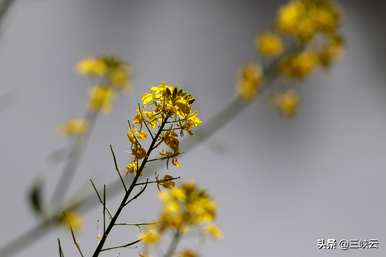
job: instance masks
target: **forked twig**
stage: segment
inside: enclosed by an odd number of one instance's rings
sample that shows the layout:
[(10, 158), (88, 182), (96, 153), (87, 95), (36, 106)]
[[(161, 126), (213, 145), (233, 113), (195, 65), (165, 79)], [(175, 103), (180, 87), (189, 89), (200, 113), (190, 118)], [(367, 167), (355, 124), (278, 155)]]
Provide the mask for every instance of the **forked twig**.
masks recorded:
[(125, 183), (121, 174), (118, 166), (117, 161), (112, 145), (110, 143), (110, 149), (113, 157), (115, 169), (118, 174), (119, 177), (126, 193), (127, 189), (127, 188)]

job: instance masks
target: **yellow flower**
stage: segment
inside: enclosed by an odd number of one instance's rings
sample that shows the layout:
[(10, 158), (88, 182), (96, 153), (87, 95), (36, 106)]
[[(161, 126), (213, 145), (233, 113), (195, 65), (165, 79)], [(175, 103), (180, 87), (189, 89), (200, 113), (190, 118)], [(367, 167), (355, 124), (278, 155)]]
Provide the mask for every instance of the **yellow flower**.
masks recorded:
[(86, 58), (78, 63), (77, 68), (78, 73), (84, 75), (100, 77), (106, 74), (107, 70), (107, 67), (105, 63), (101, 59), (97, 58)]
[(158, 231), (152, 228), (151, 228), (140, 234), (139, 239), (143, 241), (145, 245), (153, 245), (157, 243), (160, 239), (160, 235)]
[(259, 53), (266, 57), (272, 57), (280, 55), (283, 52), (284, 48), (283, 43), (281, 39), (278, 35), (269, 32), (265, 32), (257, 38), (256, 42), (256, 46)]
[(64, 135), (71, 136), (81, 135), (85, 133), (86, 132), (88, 128), (88, 124), (86, 120), (79, 118), (74, 118), (67, 121), (66, 121), (62, 128), (60, 130)]
[(180, 188), (174, 188), (170, 191), (171, 193), (171, 194), (176, 200), (183, 201), (187, 198), (186, 197), (184, 190), (183, 190)]
[[(181, 185), (160, 192), (159, 196), (162, 202), (163, 207), (159, 218), (150, 231), (148, 237), (150, 242), (158, 241), (160, 237), (169, 232), (173, 233), (177, 232), (183, 235), (187, 233), (193, 229), (197, 229), (206, 235), (210, 235), (216, 238), (222, 238), (222, 231), (216, 225), (212, 224), (216, 217), (216, 205), (214, 201), (206, 191), (200, 188), (193, 182), (186, 182)], [(152, 240), (155, 233), (156, 240)], [(145, 235), (139, 238), (147, 238)], [(185, 256), (189, 256), (187, 251)]]
[(112, 107), (112, 103), (114, 96), (114, 92), (109, 88), (101, 86), (95, 86), (90, 89), (89, 96), (89, 109), (92, 111), (100, 111), (107, 113), (111, 111)]
[(177, 213), (180, 209), (180, 207), (177, 202), (173, 201), (169, 201), (169, 203), (168, 201), (164, 207), (164, 213), (168, 215), (172, 215)]
[(277, 108), (283, 117), (292, 118), (295, 116), (299, 106), (300, 102), (300, 98), (297, 92), (293, 90), (288, 90), (288, 91), (278, 94), (274, 96), (274, 103)]
[(159, 194), (159, 199), (164, 203), (165, 203), (171, 200), (171, 198), (170, 193), (165, 191), (161, 191)]
[(81, 229), (83, 225), (83, 220), (76, 212), (72, 211), (64, 213), (60, 219), (60, 223), (64, 225), (70, 229), (77, 231)]
[(163, 181), (159, 183), (159, 184), (168, 189), (171, 188), (175, 187), (175, 182), (173, 181), (173, 177), (170, 175), (165, 175), (162, 180), (163, 180)]
[(215, 239), (219, 239), (223, 238), (223, 232), (221, 230), (216, 224), (211, 223), (205, 228), (205, 232), (211, 236)]
[(327, 42), (325, 46), (322, 47), (318, 54), (320, 64), (325, 68), (326, 68), (330, 67), (333, 62), (340, 58), (343, 52), (343, 40), (340, 38), (336, 38), (331, 39)]
[(178, 159), (177, 158), (173, 158), (172, 160), (172, 164), (177, 168), (181, 168), (182, 166), (182, 165)]
[(138, 166), (136, 161), (133, 161), (131, 162), (127, 165), (126, 174), (130, 173), (134, 173), (137, 172), (137, 166)]
[(320, 31), (326, 32), (330, 32), (335, 31), (337, 27), (339, 24), (340, 16), (339, 12), (336, 7), (326, 1), (324, 1), (324, 5), (319, 6), (315, 6), (309, 11), (309, 15), (311, 18), (316, 28)]
[(201, 119), (197, 116), (197, 113), (193, 112), (189, 115), (189, 116), (186, 121), (186, 125), (185, 128), (187, 132), (191, 135), (193, 134), (193, 131), (192, 131), (194, 127), (198, 127), (199, 126), (203, 123)]
[(185, 249), (181, 251), (178, 255), (178, 257), (199, 257), (199, 255), (194, 251), (190, 249)]
[(322, 32), (323, 33), (330, 33), (336, 31), (339, 25), (340, 15), (338, 10), (330, 0), (320, 0), (316, 1), (310, 0), (293, 0), (281, 7), (278, 12), (277, 19), (277, 26), (280, 32), (289, 34), (299, 40), (306, 42), (312, 39), (316, 33)]
[(299, 20), (304, 13), (305, 11), (305, 7), (302, 1), (295, 0), (288, 3), (281, 7), (278, 12), (277, 23), (278, 28), (281, 32), (288, 33), (296, 33), (298, 28), (298, 24)]
[(127, 135), (131, 143), (135, 144), (138, 143), (137, 140), (144, 139), (148, 138), (147, 137), (147, 133), (143, 130), (129, 129), (128, 133)]
[(310, 16), (305, 16), (300, 20), (298, 21), (296, 34), (294, 36), (298, 37), (301, 41), (305, 41), (306, 42), (311, 40), (317, 31), (317, 29), (314, 22), (313, 21)]
[(245, 100), (253, 100), (256, 95), (259, 89), (263, 79), (263, 76), (262, 69), (258, 66), (254, 64), (247, 64), (242, 70), (240, 76), (239, 81), (237, 85), (237, 92), (239, 96)]
[(149, 92), (145, 93), (142, 97), (142, 101), (144, 105), (148, 105), (149, 103), (153, 103), (156, 107), (157, 110), (164, 112), (170, 115), (175, 114), (179, 116), (179, 118), (184, 119), (190, 114), (191, 110), (191, 106), (194, 102), (194, 98), (187, 92), (181, 89), (179, 89), (171, 85), (167, 85), (166, 83), (161, 83), (160, 85), (156, 86), (150, 88)]
[(178, 135), (173, 131), (167, 131), (163, 136), (164, 143), (169, 146), (169, 147), (175, 151), (178, 151), (179, 146), (179, 142)]
[(135, 147), (137, 148), (132, 149), (132, 153), (134, 157), (135, 156), (138, 159), (143, 159), (146, 155), (146, 150), (144, 148), (140, 147)]
[(110, 75), (109, 75), (112, 86), (118, 90), (126, 89), (127, 91), (129, 88), (129, 72), (127, 69), (127, 68), (120, 67), (120, 68), (113, 70)]
[(317, 66), (319, 60), (318, 57), (317, 53), (309, 51), (303, 51), (305, 52), (298, 53), (291, 56), (281, 61), (280, 66), (281, 71), (284, 76), (291, 78), (295, 78), (302, 79), (309, 75), (314, 71)]

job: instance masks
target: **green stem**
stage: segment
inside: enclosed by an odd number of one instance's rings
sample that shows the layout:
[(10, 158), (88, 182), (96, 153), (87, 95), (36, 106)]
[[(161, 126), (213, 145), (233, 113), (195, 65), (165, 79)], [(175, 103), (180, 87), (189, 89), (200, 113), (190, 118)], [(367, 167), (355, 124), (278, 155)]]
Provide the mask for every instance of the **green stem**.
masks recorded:
[(75, 141), (70, 151), (69, 156), (55, 188), (51, 202), (54, 207), (54, 210), (58, 209), (62, 205), (63, 199), (65, 199), (66, 194), (74, 177), (81, 160), (84, 151), (86, 147), (99, 114), (99, 112), (94, 112), (88, 111), (85, 116), (85, 119), (88, 125), (88, 129), (86, 133), (82, 136), (78, 136)]
[(164, 257), (172, 257), (174, 254), (177, 248), (179, 242), (181, 238), (181, 234), (177, 231), (174, 235), (170, 245), (165, 254)]

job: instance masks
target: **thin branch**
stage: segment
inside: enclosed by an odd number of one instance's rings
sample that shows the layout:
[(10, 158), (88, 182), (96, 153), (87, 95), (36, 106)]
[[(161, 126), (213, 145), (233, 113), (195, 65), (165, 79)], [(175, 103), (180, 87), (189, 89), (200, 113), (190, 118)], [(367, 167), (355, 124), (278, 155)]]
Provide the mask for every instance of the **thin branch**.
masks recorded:
[(149, 158), (148, 162), (152, 162), (157, 161), (164, 160), (176, 157), (182, 154), (183, 153), (179, 153), (178, 151), (178, 153), (168, 156), (158, 158), (150, 159)]
[[(143, 147), (139, 140), (137, 138), (134, 132), (132, 135), (134, 137), (136, 144), (137, 144), (142, 148)], [(128, 125), (131, 132), (133, 130), (134, 131), (132, 126), (130, 120), (128, 120)]]
[(104, 183), (103, 190), (103, 230), (105, 233), (106, 229), (106, 186)]
[(59, 238), (57, 238), (58, 245), (59, 257), (64, 257), (63, 251), (62, 248), (61, 243)]
[(141, 110), (140, 104), (138, 103), (139, 112), (142, 118), (142, 120), (145, 122), (143, 122), (146, 128), (152, 139), (153, 140), (154, 140), (154, 136), (150, 128), (148, 127), (147, 122), (144, 118)]
[(101, 252), (115, 249), (125, 248), (136, 244), (140, 242), (142, 240), (137, 240), (123, 245), (112, 247), (102, 249)]
[(116, 223), (115, 226), (134, 226), (138, 227), (143, 226), (147, 226), (156, 224), (158, 222), (149, 222), (147, 223)]
[[(125, 207), (127, 205), (127, 201), (131, 194), (134, 189), (137, 182), (142, 173), (143, 169), (144, 169), (147, 162), (149, 156), (152, 151), (153, 147), (161, 133), (164, 127), (168, 117), (166, 117), (163, 121), (159, 128), (155, 137), (152, 141), (147, 151), (146, 155), (142, 161), (140, 166), (128, 189), (124, 195), (117, 210), (114, 215), (102, 236), (102, 237), (97, 246), (92, 256), (93, 257), (98, 257), (103, 249), (105, 243), (109, 235), (122, 211)], [(146, 189), (146, 184), (145, 187)]]
[[(130, 203), (134, 200), (138, 198), (146, 189), (148, 184), (148, 178), (147, 181), (145, 183), (144, 187), (133, 197), (124, 204), (124, 206), (128, 205)], [(136, 187), (136, 184), (135, 185)]]
[(136, 183), (136, 187), (137, 186), (148, 184), (153, 184), (157, 183), (157, 184), (166, 182), (180, 179), (181, 178), (179, 175), (178, 177), (174, 177), (166, 179), (157, 180), (151, 181), (142, 182)]
[[(91, 178), (90, 181), (95, 192), (96, 193), (100, 203), (103, 205), (104, 205), (104, 200), (103, 202), (102, 198), (99, 193), (93, 181), (92, 180)], [(111, 219), (112, 217), (112, 215), (110, 211), (109, 211), (107, 207), (106, 206), (106, 211), (107, 211), (110, 217)]]
[(80, 247), (80, 246), (75, 237), (73, 229), (70, 227), (71, 234), (73, 241), (73, 242), (75, 245), (81, 257), (85, 257), (84, 256)]
[(127, 188), (125, 183), (121, 174), (118, 166), (117, 161), (112, 145), (110, 143), (110, 149), (113, 157), (115, 169), (118, 174), (119, 177), (124, 188), (125, 192), (127, 192)]
[(161, 140), (156, 144), (154, 145), (153, 149), (155, 149), (165, 141), (163, 139), (159, 139)]

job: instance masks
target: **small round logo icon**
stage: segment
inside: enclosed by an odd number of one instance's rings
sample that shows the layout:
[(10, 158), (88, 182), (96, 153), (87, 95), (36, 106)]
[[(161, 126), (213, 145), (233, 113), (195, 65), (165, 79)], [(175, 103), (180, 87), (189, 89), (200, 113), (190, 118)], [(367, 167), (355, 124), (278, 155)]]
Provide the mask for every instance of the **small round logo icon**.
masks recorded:
[(345, 239), (341, 239), (343, 240), (340, 240), (339, 245), (340, 249), (343, 250), (348, 250), (350, 246), (349, 243), (349, 241)]

